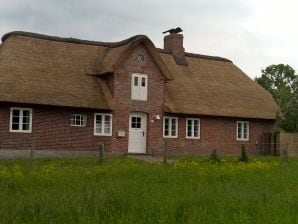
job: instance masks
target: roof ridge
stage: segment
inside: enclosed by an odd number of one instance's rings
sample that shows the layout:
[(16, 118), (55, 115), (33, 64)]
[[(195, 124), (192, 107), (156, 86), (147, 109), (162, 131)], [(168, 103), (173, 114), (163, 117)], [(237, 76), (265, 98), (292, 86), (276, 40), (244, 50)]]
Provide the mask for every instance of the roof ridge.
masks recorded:
[[(185, 52), (185, 56), (190, 57), (203, 59), (219, 61), (228, 62), (234, 63), (232, 61), (226, 58), (221, 57), (217, 56), (213, 56), (200, 54)], [(171, 51), (170, 50), (160, 49), (162, 48), (157, 48), (158, 52), (166, 54), (171, 54)]]
[(36, 33), (23, 31), (13, 31), (3, 35), (1, 39), (3, 43), (8, 37), (16, 35), (17, 36), (22, 36), (39, 39), (54, 41), (61, 42), (90, 45), (101, 46), (112, 48), (118, 47), (129, 43), (133, 40), (139, 38), (146, 38), (150, 39), (145, 35), (135, 35), (124, 40), (116, 42), (104, 42), (96, 41), (86, 40), (75, 38), (69, 37), (71, 38), (65, 38), (56, 36), (52, 36), (43, 34)]

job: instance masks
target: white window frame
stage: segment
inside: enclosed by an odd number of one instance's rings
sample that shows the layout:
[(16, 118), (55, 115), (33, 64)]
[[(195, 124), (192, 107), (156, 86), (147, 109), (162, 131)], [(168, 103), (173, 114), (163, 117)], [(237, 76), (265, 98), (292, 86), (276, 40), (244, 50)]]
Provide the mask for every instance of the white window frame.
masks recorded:
[[(131, 77), (131, 100), (142, 101), (147, 101), (148, 99), (148, 75), (139, 73), (133, 73)], [(135, 77), (138, 77), (138, 84), (136, 87), (134, 84)], [(145, 87), (142, 87), (142, 79), (145, 78)], [(141, 97), (141, 93), (143, 90), (143, 88), (145, 92), (144, 93), (145, 97), (143, 98)], [(137, 92), (138, 93), (134, 94), (134, 89), (136, 89), (137, 87)]]
[[(200, 139), (200, 119), (198, 118), (187, 118), (186, 121), (186, 138), (189, 139)], [(194, 136), (194, 121), (198, 121), (198, 136)], [(188, 136), (188, 121), (191, 121), (191, 136)]]
[[(247, 121), (237, 121), (236, 126), (236, 136), (237, 140), (242, 141), (249, 141), (249, 122)], [(244, 128), (243, 124), (247, 124), (247, 138), (245, 138), (243, 137), (244, 133)], [(241, 136), (239, 139), (238, 134), (239, 134), (238, 131), (238, 125), (241, 124)]]
[[(94, 135), (99, 136), (112, 136), (112, 129), (113, 123), (112, 125), (113, 120), (112, 118), (112, 114), (108, 113), (94, 113)], [(101, 120), (102, 126), (102, 133), (100, 133), (96, 132), (96, 115), (101, 115), (102, 117), (102, 122)], [(109, 116), (110, 118), (110, 133), (104, 133), (104, 121), (106, 116)]]
[[(9, 131), (11, 132), (28, 133), (32, 133), (32, 108), (13, 107), (11, 107), (10, 110), (10, 126)], [(19, 124), (19, 128), (18, 130), (14, 130), (12, 129), (13, 113), (14, 110), (18, 110), (20, 111)], [(30, 117), (29, 130), (22, 130), (23, 122), (23, 111), (25, 111), (25, 110), (29, 111)]]
[[(87, 115), (85, 114), (71, 114), (70, 117), (70, 126), (75, 127), (86, 127), (87, 119)], [(77, 119), (75, 118), (79, 117), (80, 124), (78, 126), (76, 123)], [(73, 122), (75, 123), (72, 123)]]
[[(166, 116), (164, 116), (163, 121), (163, 137), (166, 138), (178, 138), (178, 117)], [(165, 120), (168, 119), (169, 119), (169, 136), (165, 136)], [(174, 137), (172, 134), (172, 120), (176, 120), (176, 134)]]

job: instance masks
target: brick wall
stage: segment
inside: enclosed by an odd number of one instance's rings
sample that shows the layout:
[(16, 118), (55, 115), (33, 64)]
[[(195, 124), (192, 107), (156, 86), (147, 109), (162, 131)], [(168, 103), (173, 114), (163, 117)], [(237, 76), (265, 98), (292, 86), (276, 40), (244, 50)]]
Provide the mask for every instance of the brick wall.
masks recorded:
[[(218, 117), (198, 116), (196, 117), (200, 119), (200, 139), (186, 139), (186, 118), (193, 118), (197, 116), (181, 116), (179, 118), (178, 135), (178, 139), (167, 139), (168, 143), (169, 153), (176, 153), (205, 154), (210, 154), (213, 149), (217, 149), (219, 153), (232, 154), (239, 154), (241, 149), (241, 144), (245, 144), (247, 147), (249, 153), (261, 153), (260, 149), (257, 149), (256, 143), (260, 144), (262, 135), (265, 132), (270, 132), (273, 125), (273, 121), (269, 120), (243, 119), (228, 118)], [(236, 125), (237, 121), (249, 121), (249, 126), (250, 132), (248, 141), (240, 141), (236, 139)], [(175, 115), (168, 115), (171, 116), (177, 116)]]
[[(47, 149), (50, 150), (94, 150), (98, 149), (98, 144), (103, 143), (109, 144), (111, 141), (111, 137), (102, 137), (93, 135), (94, 119), (94, 112), (101, 112), (99, 111), (61, 107), (30, 105), (0, 103), (0, 149), (29, 149), (33, 148), (43, 150)], [(10, 107), (16, 107), (33, 108), (32, 119), (32, 133), (25, 133), (9, 132), (10, 112)], [(87, 122), (86, 127), (70, 127), (70, 114), (78, 114), (82, 113), (87, 115)]]

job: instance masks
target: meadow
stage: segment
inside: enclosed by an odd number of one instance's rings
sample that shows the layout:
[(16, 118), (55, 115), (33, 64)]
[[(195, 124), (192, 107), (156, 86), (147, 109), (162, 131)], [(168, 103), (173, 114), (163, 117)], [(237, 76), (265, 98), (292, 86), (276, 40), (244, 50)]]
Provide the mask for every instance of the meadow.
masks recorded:
[(173, 158), (175, 162), (167, 165), (162, 163), (152, 163), (124, 157), (107, 158), (101, 165), (97, 158), (79, 158), (20, 160), (0, 160), (0, 223), (36, 223), (40, 224), (47, 223), (147, 223), (201, 223), (208, 224), (225, 223), (234, 224), (250, 223), (259, 224), (270, 223), (287, 224), (298, 223), (298, 158), (291, 158), (287, 161), (277, 157), (260, 157), (250, 158), (249, 163), (242, 163), (236, 158), (229, 157), (222, 159), (219, 164), (202, 157)]

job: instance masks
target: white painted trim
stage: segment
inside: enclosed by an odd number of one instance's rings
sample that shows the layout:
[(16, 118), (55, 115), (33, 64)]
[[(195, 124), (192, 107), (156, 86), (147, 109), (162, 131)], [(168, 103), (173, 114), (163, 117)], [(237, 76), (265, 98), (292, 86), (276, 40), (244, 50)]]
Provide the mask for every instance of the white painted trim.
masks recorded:
[[(87, 115), (85, 114), (71, 114), (70, 116), (70, 126), (73, 127), (86, 127), (87, 123)], [(72, 116), (81, 116), (83, 119), (83, 125), (79, 125), (73, 124), (71, 123), (72, 121)]]
[[(97, 136), (112, 136), (112, 129), (113, 123), (112, 114), (108, 113), (94, 113), (94, 135)], [(101, 115), (102, 117), (102, 129), (103, 133), (97, 133), (96, 130), (96, 115)], [(104, 117), (106, 116), (110, 116), (110, 133), (108, 134), (104, 133)]]
[[(164, 116), (163, 121), (163, 138), (178, 138), (179, 134), (178, 136), (178, 125), (179, 121), (178, 117), (166, 116)], [(170, 136), (166, 136), (164, 135), (165, 129), (165, 120), (166, 118), (170, 119), (169, 122), (170, 120), (169, 125), (169, 132)], [(176, 136), (172, 136), (171, 133), (172, 125), (172, 121), (173, 119), (176, 120)]]
[[(200, 139), (200, 131), (201, 133), (200, 126), (201, 126), (200, 123), (200, 119), (198, 118), (186, 118), (186, 130), (185, 128), (186, 139)], [(192, 121), (197, 120), (198, 122), (198, 137), (195, 137), (193, 136), (194, 132), (194, 127), (193, 123), (195, 123)], [(192, 135), (191, 137), (187, 136), (188, 132), (188, 121), (191, 120), (192, 122)]]
[[(10, 119), (9, 132), (18, 133), (32, 133), (32, 126), (33, 112), (32, 108), (13, 107), (11, 107), (10, 110)], [(19, 126), (19, 130), (13, 130), (12, 127), (12, 115), (13, 110), (19, 110), (20, 112)], [(20, 130), (20, 126), (21, 128), (23, 124), (23, 112), (24, 110), (28, 110), (30, 113), (30, 117), (29, 130)]]
[[(236, 139), (239, 141), (249, 141), (249, 137), (250, 133), (249, 128), (249, 122), (247, 121), (237, 121), (236, 124)], [(247, 124), (247, 138), (238, 138), (238, 124), (242, 124), (245, 123)], [(241, 127), (241, 131), (243, 132), (242, 128), (244, 127)], [(242, 134), (243, 136), (243, 133)]]

